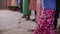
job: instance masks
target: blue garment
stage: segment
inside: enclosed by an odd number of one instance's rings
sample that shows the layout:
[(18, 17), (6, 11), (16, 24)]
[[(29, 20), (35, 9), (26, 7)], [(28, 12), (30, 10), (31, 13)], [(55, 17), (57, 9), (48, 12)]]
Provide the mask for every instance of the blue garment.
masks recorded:
[(18, 4), (20, 4), (20, 0), (18, 0)]
[(42, 7), (43, 9), (52, 10), (56, 10), (56, 0), (42, 0)]
[(20, 5), (21, 5), (23, 0), (18, 0), (18, 7), (20, 7)]
[(22, 0), (18, 0), (19, 5), (21, 2), (22, 4)]
[(18, 0), (18, 4), (21, 4), (22, 2), (22, 0)]

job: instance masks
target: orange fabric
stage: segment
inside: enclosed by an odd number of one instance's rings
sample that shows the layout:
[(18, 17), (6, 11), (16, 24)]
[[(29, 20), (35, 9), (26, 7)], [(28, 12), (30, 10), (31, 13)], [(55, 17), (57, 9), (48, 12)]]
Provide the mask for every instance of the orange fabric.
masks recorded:
[(30, 8), (29, 6), (30, 10), (36, 10), (36, 14), (37, 12), (36, 17), (36, 21), (39, 21), (41, 12), (42, 10), (42, 1), (40, 0), (30, 0)]
[(36, 4), (37, 0), (30, 0), (30, 5), (29, 9), (32, 10), (36, 10)]

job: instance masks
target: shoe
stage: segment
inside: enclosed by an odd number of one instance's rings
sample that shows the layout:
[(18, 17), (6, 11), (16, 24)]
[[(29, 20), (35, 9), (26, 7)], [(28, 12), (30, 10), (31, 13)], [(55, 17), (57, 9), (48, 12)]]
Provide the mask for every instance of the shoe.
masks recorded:
[(28, 32), (34, 32), (36, 30), (32, 30), (28, 29)]
[(26, 20), (30, 20), (30, 17), (27, 17)]
[(26, 16), (22, 16), (21, 18), (26, 18)]
[(34, 21), (37, 19), (35, 18), (33, 19), (31, 20)]

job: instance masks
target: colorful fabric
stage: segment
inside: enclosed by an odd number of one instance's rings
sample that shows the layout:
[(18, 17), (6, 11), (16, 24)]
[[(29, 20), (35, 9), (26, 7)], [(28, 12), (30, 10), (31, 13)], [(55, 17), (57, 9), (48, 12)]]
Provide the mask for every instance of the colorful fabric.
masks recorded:
[(22, 0), (18, 0), (18, 4), (22, 3), (20, 1)]
[(36, 16), (36, 21), (39, 21), (42, 9), (42, 4), (41, 0), (37, 0), (36, 12), (37, 13)]
[(43, 9), (51, 10), (55, 10), (56, 8), (56, 0), (42, 0), (42, 5)]
[(36, 4), (37, 0), (30, 0), (30, 10), (36, 10)]
[(18, 7), (20, 8), (23, 0), (18, 0)]
[[(56, 4), (55, 0), (42, 0), (42, 9), (40, 17), (38, 23), (38, 25), (35, 31), (34, 30), (34, 34), (55, 34), (55, 28), (54, 30), (55, 26), (54, 28), (54, 22), (56, 9)], [(38, 10), (39, 12), (39, 9)], [(38, 17), (39, 17), (39, 16), (38, 15)]]
[(38, 22), (38, 25), (34, 33), (35, 34), (55, 34), (54, 23), (53, 25), (54, 22), (55, 10), (43, 10), (41, 14), (40, 19)]
[(11, 6), (11, 0), (7, 0), (7, 6)]
[(21, 4), (23, 0), (18, 0), (18, 4)]
[(30, 0), (23, 0), (23, 6), (22, 4), (23, 8), (23, 15), (30, 15), (31, 13), (31, 11), (29, 9)]
[(11, 6), (17, 6), (17, 0), (11, 0)]

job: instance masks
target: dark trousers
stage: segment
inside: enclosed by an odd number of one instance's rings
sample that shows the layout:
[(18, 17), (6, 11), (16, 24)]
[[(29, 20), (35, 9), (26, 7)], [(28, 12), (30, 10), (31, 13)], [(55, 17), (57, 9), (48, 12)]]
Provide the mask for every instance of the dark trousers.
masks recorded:
[(22, 11), (22, 4), (20, 4), (20, 8)]
[(57, 22), (58, 22), (56, 17), (55, 16), (54, 23), (55, 29), (57, 26)]
[(34, 10), (35, 16), (36, 18), (36, 10)]
[(18, 7), (19, 12), (23, 13), (22, 8), (22, 2), (19, 6), (21, 7)]
[(20, 9), (21, 11), (19, 12), (23, 13), (22, 8), (22, 2), (20, 5)]
[(59, 10), (57, 9), (55, 13), (54, 25), (56, 29), (57, 27), (58, 20), (57, 20), (59, 17)]

